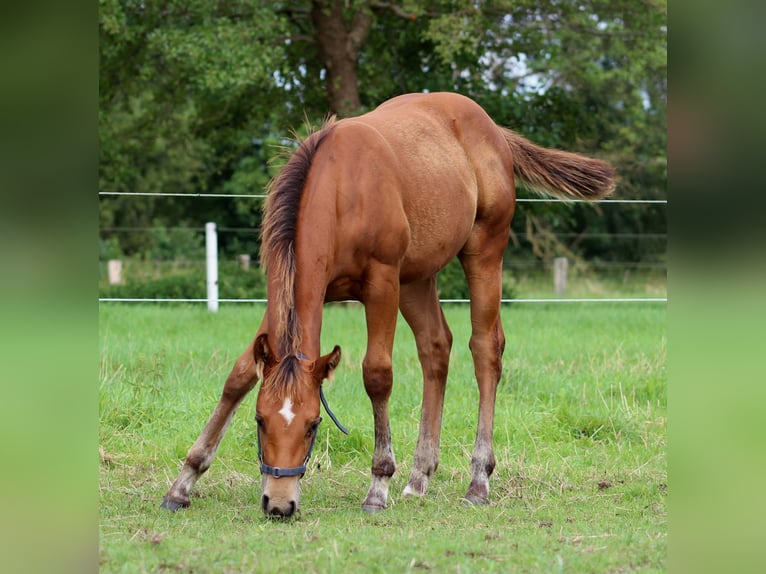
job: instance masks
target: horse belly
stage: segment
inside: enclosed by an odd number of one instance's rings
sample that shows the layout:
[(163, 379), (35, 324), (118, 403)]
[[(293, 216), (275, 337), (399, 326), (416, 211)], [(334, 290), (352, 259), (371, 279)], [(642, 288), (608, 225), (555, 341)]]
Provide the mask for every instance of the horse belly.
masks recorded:
[(410, 227), (410, 241), (402, 261), (400, 271), (400, 282), (407, 283), (430, 277), (447, 265), (459, 252), (466, 243), (474, 223), (476, 211), (476, 197), (475, 184), (463, 183), (456, 185), (454, 178), (450, 184), (431, 188), (439, 192), (434, 194), (425, 194), (425, 200), (412, 202), (407, 207), (407, 214)]

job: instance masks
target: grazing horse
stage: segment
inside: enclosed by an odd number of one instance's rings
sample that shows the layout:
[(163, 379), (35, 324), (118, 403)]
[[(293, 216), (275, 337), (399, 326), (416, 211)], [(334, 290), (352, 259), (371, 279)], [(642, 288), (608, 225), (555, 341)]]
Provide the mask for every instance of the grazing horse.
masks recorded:
[(616, 173), (608, 163), (567, 152), (542, 148), (496, 124), (477, 103), (456, 93), (407, 94), (390, 100), (363, 116), (328, 122), (299, 146), (270, 187), (264, 215), (261, 260), (268, 270), (268, 307), (254, 339), (233, 367), (214, 412), (188, 453), (183, 468), (161, 504), (170, 511), (190, 505), (189, 490), (209, 467), (235, 410), (259, 380), (263, 381), (257, 396), (258, 453), (262, 477), (262, 510), (268, 515), (289, 518), (300, 506), (300, 485), (319, 425), (323, 380), (330, 377), (340, 361), (340, 347), (320, 355), (320, 335), (324, 302), (356, 299), (364, 304), (368, 344), (362, 366), (364, 386), (372, 404), (375, 435), (371, 484), (362, 507), (372, 512), (386, 507), (390, 480), (396, 469), (389, 424), (388, 403), (393, 384), (392, 349), (398, 310), (414, 332), (423, 378), (422, 414), (412, 470), (403, 495), (422, 496), (438, 464), (442, 414), (452, 336), (439, 304), (436, 276), (453, 258), (459, 257), (469, 285), (472, 332), (469, 345), (479, 390), (478, 424), (471, 462), (471, 481), (464, 498), (473, 503), (486, 503), (495, 462), (492, 443), (496, 394), (505, 340), (500, 318), (501, 268), (515, 205), (515, 177), (529, 189), (567, 199), (598, 199), (614, 191)]

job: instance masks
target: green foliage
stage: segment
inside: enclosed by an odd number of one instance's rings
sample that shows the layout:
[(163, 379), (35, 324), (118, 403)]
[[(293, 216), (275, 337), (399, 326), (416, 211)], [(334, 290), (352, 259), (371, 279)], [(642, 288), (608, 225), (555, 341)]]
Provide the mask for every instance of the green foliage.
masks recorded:
[[(267, 163), (275, 151), (269, 148), (255, 149), (254, 140), (270, 136), (271, 107), (276, 104), (272, 75), (275, 63), (283, 58), (279, 37), (285, 33), (279, 18), (268, 5), (239, 1), (216, 4), (202, 1), (188, 2), (164, 1), (145, 4), (124, 0), (102, 0), (99, 13), (100, 33), (100, 95), (99, 124), (100, 152), (99, 187), (100, 191), (190, 193), (260, 193), (271, 175)], [(152, 241), (143, 230), (152, 225), (179, 226), (200, 226), (210, 220), (233, 227), (258, 226), (260, 205), (254, 201), (210, 202), (171, 198), (103, 197), (100, 202), (100, 222), (109, 237), (114, 227), (135, 229), (132, 233), (116, 236), (125, 254), (144, 254)]]
[(151, 243), (144, 253), (144, 257), (148, 260), (168, 260), (177, 259), (186, 260), (203, 259), (205, 255), (205, 248), (203, 242), (203, 236), (198, 230), (189, 228), (175, 228), (167, 229), (160, 224), (151, 228), (149, 235)]
[(440, 298), (451, 299), (460, 299), (469, 298), (470, 295), (466, 279), (459, 261), (455, 259), (448, 264), (438, 275), (438, 290)]
[[(157, 298), (200, 299), (206, 298), (206, 272), (203, 265), (198, 265), (194, 268), (167, 272), (147, 277), (144, 272), (125, 273), (129, 276), (123, 285), (109, 285), (102, 281), (99, 296), (107, 298)], [(235, 262), (221, 262), (219, 266), (219, 298), (224, 299), (266, 298), (266, 278), (261, 269), (256, 267), (244, 270)], [(127, 269), (133, 267), (129, 262)], [(142, 265), (139, 261), (135, 265)]]
[[(601, 156), (615, 164), (621, 177), (617, 197), (653, 199), (666, 197), (667, 3), (663, 0), (649, 2), (589, 0), (575, 3), (550, 0), (497, 0), (479, 3), (468, 0), (406, 1), (386, 3), (357, 0), (343, 3), (344, 16), (349, 23), (360, 10), (373, 15), (373, 24), (357, 61), (358, 90), (364, 111), (400, 93), (445, 90), (461, 92), (477, 100), (497, 122), (510, 127), (544, 145)], [(100, 191), (259, 194), (276, 171), (273, 161), (290, 130), (302, 125), (305, 117), (316, 123), (327, 113), (326, 71), (318, 55), (309, 0), (265, 3), (240, 0), (225, 3), (162, 1), (142, 4), (130, 0), (100, 0), (99, 13), (100, 55), (99, 126), (100, 148), (99, 187)], [(260, 202), (245, 199), (204, 201), (180, 198), (100, 198), (101, 237), (115, 241), (126, 255), (144, 254), (153, 241), (144, 230), (153, 225), (200, 226), (209, 221), (233, 228), (260, 226)], [(537, 205), (533, 214), (543, 225), (562, 233), (665, 232), (665, 206), (569, 207)], [(617, 261), (657, 258), (656, 246), (638, 247), (621, 242), (584, 243), (574, 239), (566, 247), (586, 257)], [(514, 230), (523, 233), (529, 213), (524, 206), (514, 220)], [(220, 249), (231, 256), (242, 246), (222, 236)], [(129, 228), (134, 231), (117, 234), (113, 228)], [(257, 239), (246, 248), (257, 251)]]
[(118, 259), (122, 258), (124, 254), (116, 237), (112, 237), (99, 240), (99, 259), (102, 261), (106, 261), (112, 259)]
[[(437, 285), (440, 299), (470, 299), (470, 293), (466, 279), (459, 260), (453, 259), (445, 268), (439, 272)], [(510, 271), (504, 269), (502, 280), (502, 298), (514, 298), (517, 296), (516, 283)]]
[(129, 281), (121, 285), (111, 285), (100, 289), (100, 297), (133, 298), (176, 298), (180, 299), (193, 298), (205, 298), (206, 293), (204, 269), (202, 272), (189, 272), (170, 275), (151, 280), (138, 282)]

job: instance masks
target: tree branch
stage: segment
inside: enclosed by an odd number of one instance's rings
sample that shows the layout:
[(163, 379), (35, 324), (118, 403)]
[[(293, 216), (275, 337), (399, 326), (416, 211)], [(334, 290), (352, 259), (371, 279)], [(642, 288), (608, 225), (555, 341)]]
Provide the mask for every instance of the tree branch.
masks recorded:
[(352, 53), (353, 58), (356, 59), (360, 49), (366, 41), (370, 31), (372, 22), (372, 16), (367, 12), (360, 10), (354, 15), (351, 26), (351, 30), (348, 33), (348, 46)]
[(394, 3), (390, 2), (370, 2), (369, 6), (372, 9), (376, 9), (381, 11), (386, 10), (391, 12), (397, 16), (407, 20), (412, 21), (418, 18), (416, 14), (409, 13), (405, 11), (402, 7)]
[(312, 44), (316, 43), (316, 39), (311, 36), (303, 34), (291, 34), (279, 38), (278, 44), (282, 44), (288, 40), (292, 42), (304, 42)]

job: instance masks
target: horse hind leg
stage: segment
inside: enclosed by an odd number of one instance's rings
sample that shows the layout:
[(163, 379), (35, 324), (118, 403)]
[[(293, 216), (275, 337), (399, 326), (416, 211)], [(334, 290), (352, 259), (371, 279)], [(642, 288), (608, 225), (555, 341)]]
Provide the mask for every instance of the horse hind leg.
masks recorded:
[(400, 297), (400, 307), (402, 314), (414, 333), (423, 375), (423, 394), (419, 435), (413, 461), (413, 466), (409, 480), (403, 492), (404, 497), (424, 495), (433, 474), (438, 467), (443, 408), (452, 342), (452, 336), (439, 303), (435, 276), (428, 280), (403, 286)]
[(477, 431), (471, 462), (472, 479), (465, 498), (475, 504), (487, 503), (489, 491), (489, 479), (495, 467), (493, 444), (494, 415), (497, 386), (500, 378), (505, 340), (499, 313), (501, 293), (502, 251), (499, 241), (493, 250), (490, 242), (485, 242), (485, 248), (479, 253), (461, 255), (461, 261), (468, 281), (471, 298), (472, 333), (469, 346), (473, 357), (475, 374), (479, 389), (479, 405)]
[(222, 439), (234, 414), (244, 398), (253, 388), (258, 380), (255, 368), (251, 344), (237, 361), (226, 382), (221, 397), (208, 422), (187, 454), (184, 466), (163, 499), (161, 508), (173, 511), (190, 505), (189, 493), (194, 485), (210, 466)]

